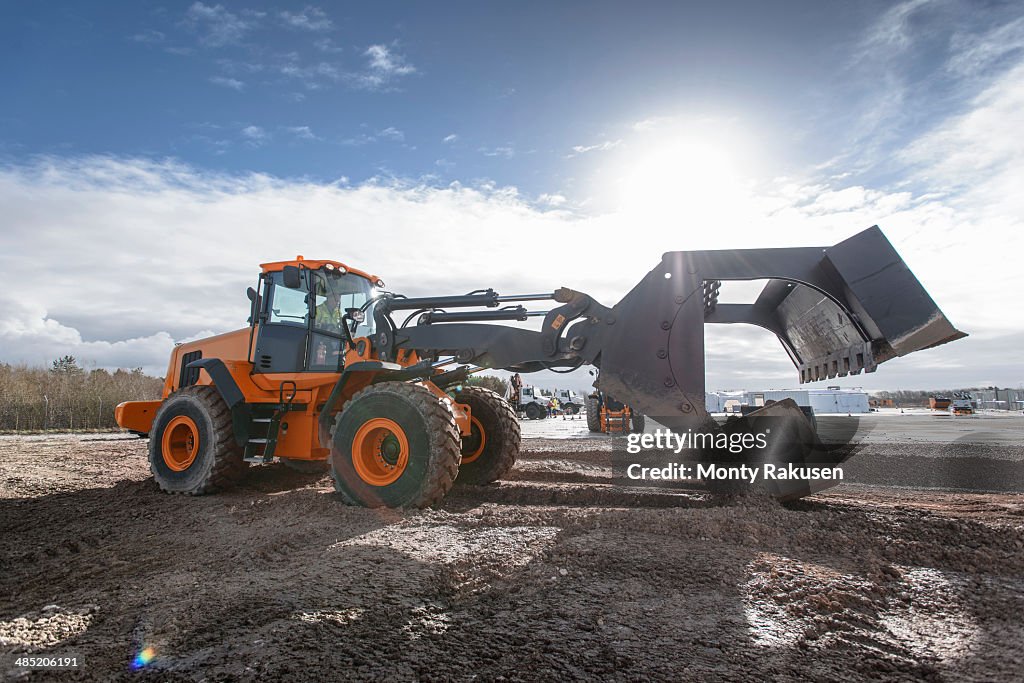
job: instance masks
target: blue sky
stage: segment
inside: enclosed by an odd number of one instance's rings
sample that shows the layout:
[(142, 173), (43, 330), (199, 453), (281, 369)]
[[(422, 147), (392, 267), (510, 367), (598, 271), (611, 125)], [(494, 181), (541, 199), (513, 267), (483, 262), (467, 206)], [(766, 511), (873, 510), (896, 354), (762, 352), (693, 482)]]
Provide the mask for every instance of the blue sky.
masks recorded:
[[(892, 3), (846, 2), (639, 3), (603, 2), (525, 3), (353, 3), (329, 6), (246, 3), (5, 3), (2, 27), (3, 88), (8, 94), (1, 140), (8, 155), (94, 153), (176, 158), (207, 168), (332, 180), (342, 176), (358, 181), (377, 175), (408, 177), (436, 176), (439, 181), (488, 179), (539, 194), (553, 190), (579, 195), (589, 169), (583, 154), (567, 159), (573, 150), (616, 141), (633, 122), (683, 109), (700, 115), (738, 118), (758, 131), (776, 170), (784, 172), (846, 153), (901, 77), (908, 80), (904, 103), (916, 113), (889, 121), (882, 137), (893, 145), (947, 109), (959, 86), (944, 70), (944, 52), (925, 48), (880, 74), (875, 61), (898, 47), (899, 37), (870, 43), (873, 26)], [(936, 44), (950, 38), (966, 18), (979, 33), (1013, 16), (1013, 4), (981, 13), (959, 5), (922, 8), (907, 19), (909, 27), (931, 25)]]
[[(1021, 246), (1021, 105), (1024, 89), (1024, 10), (1018, 2), (912, 0), (901, 2), (679, 3), (377, 3), (319, 4), (208, 2), (4, 3), (0, 8), (0, 203), (7, 210), (0, 263), (13, 276), (41, 258), (65, 257), (70, 264), (40, 286), (11, 286), (1, 296), (11, 314), (0, 325), (0, 361), (40, 362), (64, 349), (102, 366), (139, 364), (160, 374), (171, 342), (237, 326), (243, 290), (258, 262), (313, 251), (383, 274), (391, 285), (411, 293), (462, 291), (488, 285), (522, 291), (573, 285), (612, 303), (670, 249), (829, 244), (878, 222), (953, 321), (973, 334), (971, 340), (892, 363), (895, 371), (851, 383), (889, 385), (1024, 382), (1013, 340), (1024, 320), (1002, 293), (1024, 285), (1013, 251)], [(738, 363), (710, 360), (714, 388), (792, 384), (792, 371), (778, 347), (767, 358), (755, 331), (721, 338)], [(349, 238), (367, 231), (416, 248), (414, 258), (373, 240)], [(991, 288), (964, 273), (1000, 273), (1004, 287)], [(182, 265), (187, 263), (221, 269), (207, 275)], [(118, 294), (130, 280), (140, 300)], [(440, 276), (430, 263), (451, 262)]]

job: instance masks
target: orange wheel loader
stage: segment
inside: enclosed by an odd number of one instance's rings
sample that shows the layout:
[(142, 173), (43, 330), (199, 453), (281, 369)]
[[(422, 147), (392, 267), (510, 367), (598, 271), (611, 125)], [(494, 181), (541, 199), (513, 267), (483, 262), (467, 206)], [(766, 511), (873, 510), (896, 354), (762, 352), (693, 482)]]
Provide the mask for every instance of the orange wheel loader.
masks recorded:
[[(119, 426), (149, 437), (149, 462), (156, 482), (167, 492), (200, 495), (230, 486), (250, 463), (280, 462), (303, 470), (329, 469), (340, 497), (351, 505), (422, 508), (439, 502), (454, 484), (485, 484), (502, 478), (514, 464), (521, 444), (518, 417), (504, 399), (482, 387), (460, 387), (470, 373), (485, 368), (524, 373), (548, 369), (567, 371), (589, 364), (601, 369), (595, 388), (670, 429), (723, 429), (704, 410), (704, 324), (747, 322), (774, 331), (805, 383), (875, 370), (880, 362), (966, 336), (951, 325), (876, 226), (831, 247), (669, 252), (618, 304), (610, 308), (566, 287), (550, 293), (502, 296), (488, 288), (464, 295), (411, 298), (387, 291), (382, 279), (336, 261), (302, 259), (262, 264), (256, 288), (249, 288), (250, 314), (248, 327), (173, 348), (160, 401), (122, 403), (115, 411)], [(768, 280), (754, 304), (717, 304), (717, 289), (723, 280)], [(777, 404), (764, 410), (807, 422), (799, 408)], [(500, 324), (543, 317), (539, 331)], [(810, 492), (794, 480), (783, 494), (791, 498)], [(548, 302), (548, 310), (528, 311), (526, 302)], [(734, 432), (746, 424), (741, 420), (725, 427)]]
[(642, 433), (645, 428), (645, 419), (643, 415), (633, 410), (629, 406), (603, 394), (601, 391), (596, 391), (586, 398), (587, 423), (589, 431), (594, 433), (617, 434)]

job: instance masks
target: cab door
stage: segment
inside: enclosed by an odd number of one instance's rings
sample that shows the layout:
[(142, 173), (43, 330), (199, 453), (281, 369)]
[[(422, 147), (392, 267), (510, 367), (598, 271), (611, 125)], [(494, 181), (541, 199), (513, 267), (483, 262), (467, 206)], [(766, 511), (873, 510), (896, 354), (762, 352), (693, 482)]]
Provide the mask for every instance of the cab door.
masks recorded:
[(284, 286), (281, 272), (268, 273), (265, 279), (264, 307), (255, 348), (254, 369), (256, 373), (276, 373), (301, 372), (306, 369), (309, 343), (309, 319), (310, 304), (308, 271), (302, 270), (300, 287), (292, 288)]

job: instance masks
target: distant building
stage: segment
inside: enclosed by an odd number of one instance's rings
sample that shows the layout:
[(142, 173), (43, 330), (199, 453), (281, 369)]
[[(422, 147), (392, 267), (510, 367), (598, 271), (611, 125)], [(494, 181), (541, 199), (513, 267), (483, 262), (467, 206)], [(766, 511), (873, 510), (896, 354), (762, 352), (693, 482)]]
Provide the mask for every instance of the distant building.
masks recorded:
[(977, 408), (991, 410), (1006, 410), (1011, 411), (1024, 410), (1024, 389), (984, 389), (982, 390), (972, 390), (971, 393)]
[(715, 413), (734, 412), (732, 409), (735, 405), (735, 413), (740, 411), (738, 407), (745, 401), (745, 392), (741, 391), (720, 391), (706, 393), (706, 410), (710, 413)]
[(769, 401), (779, 401), (792, 398), (799, 406), (811, 406), (816, 414), (839, 413), (869, 413), (870, 409), (867, 392), (859, 389), (848, 389), (830, 388), (828, 389), (799, 389), (732, 392), (710, 392), (706, 394), (706, 404), (708, 412), (739, 412), (739, 405), (762, 406)]

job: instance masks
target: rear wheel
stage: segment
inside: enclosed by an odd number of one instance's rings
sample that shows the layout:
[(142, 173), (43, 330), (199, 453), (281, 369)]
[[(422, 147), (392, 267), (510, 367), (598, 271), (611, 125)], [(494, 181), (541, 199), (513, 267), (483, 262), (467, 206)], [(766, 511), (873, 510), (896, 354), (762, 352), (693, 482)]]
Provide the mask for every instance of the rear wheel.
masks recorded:
[(332, 439), (331, 470), (336, 489), (349, 504), (371, 507), (427, 507), (440, 501), (450, 489), (458, 473), (461, 456), (461, 440), (453, 412), (434, 393), (420, 385), (401, 382), (384, 382), (366, 388), (356, 394), (337, 417)]
[(586, 400), (586, 416), (588, 428), (590, 432), (601, 433), (600, 416), (600, 408), (598, 399), (595, 397), (588, 397)]
[(462, 438), (462, 456), (457, 484), (483, 485), (500, 479), (512, 468), (519, 454), (521, 437), (520, 426), (515, 414), (510, 405), (496, 393), (480, 387), (465, 387), (456, 396), (456, 400), (471, 407), (471, 434)]
[(643, 415), (631, 410), (631, 428), (633, 433), (642, 433), (645, 428), (645, 418)]
[(165, 400), (157, 413), (150, 433), (149, 452), (150, 467), (156, 481), (164, 492), (197, 495), (211, 493), (229, 486), (240, 477), (246, 467), (241, 449), (235, 440), (231, 412), (215, 388), (210, 386), (191, 386), (174, 393)]

